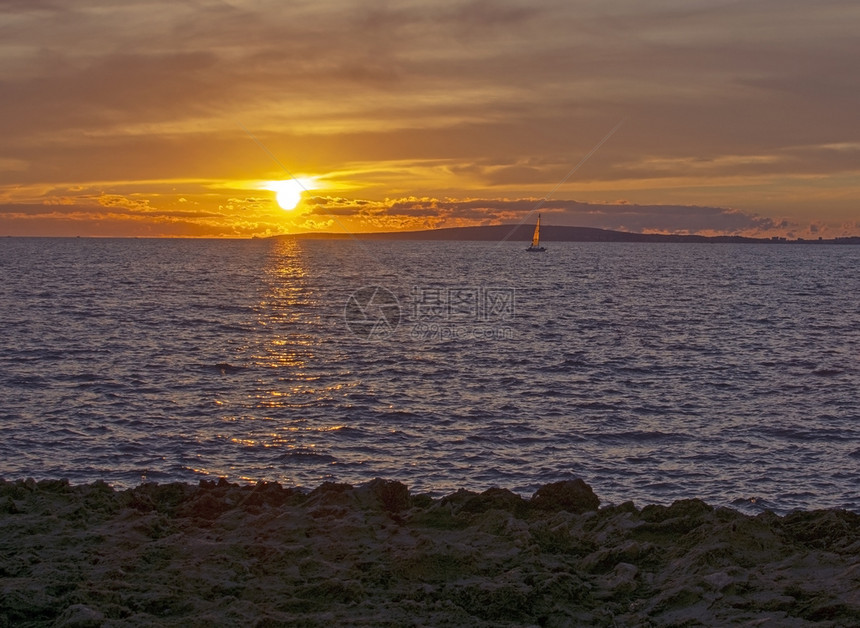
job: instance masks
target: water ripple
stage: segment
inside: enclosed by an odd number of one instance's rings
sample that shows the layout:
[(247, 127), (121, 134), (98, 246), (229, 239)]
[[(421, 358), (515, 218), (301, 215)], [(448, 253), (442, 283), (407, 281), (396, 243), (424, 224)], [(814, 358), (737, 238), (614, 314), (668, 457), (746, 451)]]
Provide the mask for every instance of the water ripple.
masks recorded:
[[(119, 485), (221, 476), (234, 480), (266, 479), (311, 487), (326, 479), (359, 483), (380, 475), (402, 480), (421, 493), (502, 486), (526, 493), (548, 482), (581, 475), (609, 502), (664, 503), (693, 496), (752, 512), (833, 506), (860, 509), (860, 412), (855, 395), (860, 386), (859, 248), (815, 246), (555, 244), (546, 255), (524, 257), (515, 245), (324, 241), (221, 241), (8, 239), (0, 250), (2, 325), (0, 383), (5, 438), (0, 444), (0, 476), (68, 477), (72, 481), (106, 480)], [(352, 335), (343, 320), (349, 295), (365, 285), (383, 285), (399, 298), (402, 319), (394, 334), (375, 340)]]

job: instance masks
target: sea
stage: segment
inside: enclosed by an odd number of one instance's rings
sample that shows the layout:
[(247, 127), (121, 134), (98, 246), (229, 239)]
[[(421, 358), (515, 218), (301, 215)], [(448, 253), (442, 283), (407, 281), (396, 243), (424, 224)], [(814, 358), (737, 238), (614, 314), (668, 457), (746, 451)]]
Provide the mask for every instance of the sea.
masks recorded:
[(841, 507), (860, 513), (860, 247), (818, 244), (546, 243), (546, 253), (527, 253), (524, 243), (274, 239), (230, 240), (163, 239), (2, 238), (0, 247), (0, 478), (66, 478), (74, 484), (103, 480), (116, 487), (222, 478), (236, 483), (271, 481), (311, 489), (326, 481), (360, 484), (377, 477), (404, 482), (412, 492), (441, 496), (462, 488), (477, 492), (500, 486), (527, 497), (544, 484), (578, 477), (588, 482), (604, 504), (666, 504), (693, 497), (748, 513)]

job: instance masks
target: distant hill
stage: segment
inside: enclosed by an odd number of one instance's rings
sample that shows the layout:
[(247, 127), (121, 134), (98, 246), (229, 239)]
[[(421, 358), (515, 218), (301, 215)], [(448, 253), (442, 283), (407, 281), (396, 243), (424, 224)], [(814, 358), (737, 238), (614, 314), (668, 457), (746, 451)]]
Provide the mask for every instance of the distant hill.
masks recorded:
[[(490, 241), (497, 242), (501, 240), (520, 241), (526, 242), (531, 240), (534, 228), (534, 224), (443, 228), (430, 230), (348, 234), (336, 233), (309, 233), (291, 234), (277, 237), (287, 237), (321, 239), (339, 239), (346, 238), (368, 240), (420, 240), (443, 241)], [(767, 242), (771, 240), (736, 236), (723, 236), (711, 237), (691, 235), (674, 235), (646, 234), (616, 231), (595, 228), (545, 225), (541, 227), (541, 241), (546, 243), (555, 242)]]
[[(666, 242), (689, 243), (745, 243), (860, 244), (860, 237), (848, 237), (808, 240), (803, 239), (791, 240), (784, 238), (757, 238), (738, 236), (715, 236), (648, 234), (626, 232), (584, 227), (541, 225), (541, 243), (562, 242)], [(427, 230), (345, 234), (341, 233), (302, 233), (273, 236), (279, 238), (324, 239), (402, 240), (449, 241), (488, 241), (497, 242), (502, 240), (527, 242), (531, 240), (534, 228), (534, 224), (443, 228)]]

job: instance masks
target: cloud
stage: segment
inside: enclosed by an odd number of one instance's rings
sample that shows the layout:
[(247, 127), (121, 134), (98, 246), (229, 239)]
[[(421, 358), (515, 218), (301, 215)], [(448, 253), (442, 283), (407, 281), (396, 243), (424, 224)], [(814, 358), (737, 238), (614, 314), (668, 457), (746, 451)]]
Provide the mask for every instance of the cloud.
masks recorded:
[[(460, 0), (400, 3), (339, 0), (318, 3), (200, 0), (189, 4), (162, 0), (57, 2), (0, 1), (0, 192), (21, 185), (68, 186), (102, 180), (108, 193), (135, 181), (140, 197), (123, 187), (126, 198), (154, 198), (152, 181), (249, 180), (283, 175), (272, 154), (291, 171), (328, 177), (333, 197), (351, 189), (368, 201), (357, 215), (355, 199), (328, 205), (332, 215), (363, 216), (369, 226), (385, 219), (443, 224), (450, 220), (509, 220), (519, 210), (493, 199), (542, 197), (622, 118), (629, 120), (556, 195), (600, 204), (623, 196), (639, 207), (747, 207), (746, 211), (577, 210), (573, 203), (553, 209), (559, 216), (635, 230), (771, 229), (790, 211), (792, 223), (808, 224), (812, 216), (832, 226), (853, 209), (860, 183), (860, 136), (855, 119), (860, 100), (860, 83), (852, 64), (860, 49), (854, 26), (860, 19), (860, 5), (850, 0), (760, 0), (754, 3), (717, 0), (593, 1)], [(239, 207), (235, 189), (218, 197), (194, 198), (212, 211)], [(444, 203), (389, 207), (383, 198), (455, 198), (453, 207)], [(487, 197), (486, 208), (468, 205), (475, 196)], [(265, 211), (251, 202), (245, 212)]]
[(532, 198), (470, 198), (405, 197), (379, 200), (319, 195), (307, 197), (295, 212), (284, 212), (274, 207), (272, 200), (264, 197), (232, 197), (225, 203), (212, 208), (203, 197), (176, 196), (147, 199), (119, 194), (92, 194), (85, 190), (78, 196), (56, 194), (41, 203), (0, 203), (0, 235), (22, 234), (37, 226), (44, 235), (61, 235), (65, 225), (80, 235), (179, 235), (184, 228), (189, 236), (234, 237), (263, 236), (302, 230), (354, 232), (432, 229), (446, 227), (520, 223), (534, 220), (539, 212), (547, 225), (580, 226), (633, 232), (714, 235), (730, 234), (751, 236), (828, 237), (853, 235), (860, 231), (860, 221), (846, 221), (837, 224), (820, 220), (803, 223), (787, 218), (775, 218), (737, 209), (708, 206), (670, 205), (645, 205), (626, 202), (598, 203)]
[(784, 230), (792, 226), (787, 220), (778, 220), (734, 209), (712, 207), (626, 204), (595, 204), (572, 201), (544, 201), (540, 199), (470, 199), (466, 200), (423, 198), (388, 199), (380, 202), (315, 197), (306, 201), (310, 212), (315, 215), (371, 221), (377, 225), (403, 225), (411, 220), (420, 219), (419, 224), (435, 227), (501, 224), (533, 219), (537, 212), (543, 213), (545, 224), (592, 227), (625, 231), (715, 235), (724, 234), (760, 235)]
[(123, 217), (133, 220), (142, 220), (156, 222), (162, 219), (171, 219), (175, 218), (194, 219), (224, 218), (223, 214), (208, 211), (178, 210), (169, 210), (150, 208), (148, 203), (140, 203), (124, 199), (105, 203), (99, 198), (97, 203), (73, 202), (68, 199), (60, 199), (59, 201), (42, 204), (0, 204), (0, 218), (9, 221), (38, 218), (59, 217), (70, 219), (97, 221), (107, 216), (117, 219)]
[[(763, 2), (758, 9), (721, 3), (661, 3), (658, 9), (624, 1), (605, 8), (584, 3), (491, 2), (415, 3), (398, 6), (380, 3), (333, 2), (308, 5), (266, 2), (225, 4), (204, 2), (189, 6), (151, 0), (124, 6), (92, 1), (87, 9), (75, 4), (50, 16), (18, 10), (18, 28), (9, 35), (18, 60), (7, 72), (3, 87), (21, 115), (37, 107), (29, 122), (36, 127), (36, 117), (56, 128), (220, 118), (241, 111), (272, 116), (280, 109), (282, 123), (308, 127), (356, 123), (412, 128), (434, 123), (545, 117), (575, 126), (603, 117), (604, 111), (631, 113), (659, 133), (678, 120), (699, 124), (699, 133), (726, 133), (720, 122), (737, 114), (740, 106), (763, 128), (773, 121), (773, 107), (790, 116), (784, 84), (795, 88), (812, 80), (840, 83), (821, 70), (850, 64), (853, 33), (838, 28), (841, 12), (856, 13), (848, 4), (821, 2), (815, 8)], [(811, 17), (814, 25), (844, 34), (841, 42), (810, 38), (802, 24)], [(777, 14), (782, 16), (778, 39), (767, 31)], [(55, 96), (49, 104), (43, 98), (50, 90)]]

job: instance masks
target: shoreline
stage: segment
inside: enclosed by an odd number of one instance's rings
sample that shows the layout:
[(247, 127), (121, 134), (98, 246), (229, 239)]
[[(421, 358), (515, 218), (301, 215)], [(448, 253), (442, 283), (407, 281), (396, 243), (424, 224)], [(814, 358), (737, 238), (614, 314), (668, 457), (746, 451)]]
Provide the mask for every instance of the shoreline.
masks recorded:
[(263, 624), (411, 626), (720, 625), (735, 623), (782, 626), (849, 626), (860, 616), (860, 514), (836, 509), (748, 515), (693, 499), (666, 506), (623, 504), (603, 507), (592, 489), (580, 479), (544, 485), (528, 500), (502, 488), (476, 493), (463, 490), (441, 498), (411, 494), (403, 483), (378, 479), (359, 486), (325, 483), (308, 492), (271, 483), (243, 485), (203, 480), (199, 485), (147, 483), (131, 489), (115, 489), (101, 481), (73, 486), (64, 480), (0, 480), (0, 625), (61, 626), (175, 626), (206, 622), (230, 626)]

